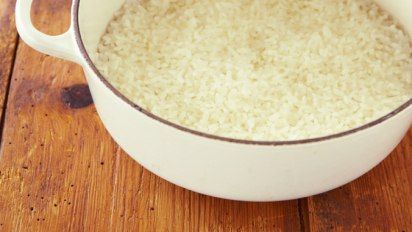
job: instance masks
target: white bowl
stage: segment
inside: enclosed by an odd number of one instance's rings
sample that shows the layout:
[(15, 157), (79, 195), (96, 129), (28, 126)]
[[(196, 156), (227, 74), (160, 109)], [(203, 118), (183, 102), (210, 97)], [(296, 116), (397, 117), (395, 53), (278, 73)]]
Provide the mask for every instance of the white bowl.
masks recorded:
[[(246, 141), (219, 137), (198, 132), (176, 125), (150, 113), (129, 101), (119, 92), (101, 75), (93, 64), (89, 56), (96, 48), (100, 38), (114, 13), (123, 4), (124, 0), (74, 0), (72, 7), (72, 20), (70, 29), (64, 34), (57, 36), (45, 35), (34, 28), (30, 20), (30, 9), (32, 0), (16, 0), (16, 22), (21, 38), (38, 51), (75, 62), (83, 67), (97, 110), (105, 126), (117, 143), (133, 158), (150, 171), (171, 182), (188, 189), (205, 194), (229, 199), (255, 201), (269, 201), (293, 199), (321, 193), (342, 185), (360, 176), (371, 169), (380, 162), (395, 148), (411, 125), (412, 121), (412, 99), (382, 118), (355, 129), (325, 137), (305, 140), (280, 142), (272, 141)], [(408, 32), (412, 33), (412, 0), (379, 0), (378, 3), (400, 21)]]

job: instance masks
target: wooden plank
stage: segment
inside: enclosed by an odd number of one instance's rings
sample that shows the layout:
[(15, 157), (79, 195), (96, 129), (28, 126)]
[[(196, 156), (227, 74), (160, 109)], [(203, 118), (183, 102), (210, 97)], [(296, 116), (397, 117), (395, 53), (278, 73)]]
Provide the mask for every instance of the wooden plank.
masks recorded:
[[(125, 154), (113, 141), (103, 127), (92, 105), (74, 109), (69, 106), (80, 106), (76, 102), (69, 104), (71, 87), (85, 83), (81, 68), (76, 65), (37, 53), (21, 41), (16, 58), (5, 121), (3, 142), (1, 147), (0, 178), (0, 231), (42, 231), (47, 228), (53, 231), (139, 231), (249, 231), (296, 231), (300, 229), (299, 216), (297, 201), (291, 201), (275, 203), (248, 203), (228, 201), (204, 196), (182, 189), (164, 181), (145, 170)], [(38, 27), (46, 32), (56, 34), (63, 31), (67, 26), (69, 14), (69, 0), (38, 0), (34, 2), (33, 19)], [(87, 103), (87, 93), (82, 100)]]
[(14, 57), (15, 52), (17, 44), (17, 32), (15, 28), (14, 15), (13, 11), (14, 7), (14, 0), (0, 0), (0, 108), (1, 106), (0, 115), (0, 121), (2, 120), (8, 86), (9, 86), (11, 70), (13, 65)]
[(364, 176), (353, 182), (343, 187), (318, 196), (313, 197), (308, 200), (310, 231), (412, 231), (412, 128), (402, 142), (385, 161)]

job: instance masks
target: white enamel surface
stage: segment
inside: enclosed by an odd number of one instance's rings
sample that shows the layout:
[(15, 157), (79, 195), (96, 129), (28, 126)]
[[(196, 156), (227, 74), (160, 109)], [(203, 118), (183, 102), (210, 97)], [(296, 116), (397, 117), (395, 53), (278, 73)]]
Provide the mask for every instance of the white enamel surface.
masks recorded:
[[(412, 106), (409, 107), (393, 117), (373, 127), (345, 136), (324, 141), (297, 145), (271, 146), (238, 144), (206, 138), (176, 129), (153, 119), (136, 110), (118, 97), (100, 80), (87, 64), (77, 48), (72, 50), (77, 62), (83, 65), (98, 113), (109, 132), (122, 148), (132, 157), (152, 172), (180, 186), (205, 194), (231, 199), (257, 201), (267, 201), (293, 199), (323, 192), (344, 184), (358, 177), (372, 168), (385, 158), (400, 141), (412, 123)], [(81, 0), (80, 13), (80, 27), (88, 52), (95, 49), (99, 39), (112, 15), (120, 6), (123, 1), (115, 0), (106, 1), (92, 0)], [(412, 31), (412, 1), (407, 0), (377, 1), (395, 15), (410, 32)], [(23, 30), (26, 26), (18, 25), (27, 35), (22, 39), (43, 52), (65, 58), (60, 42), (52, 42), (53, 46), (47, 47), (43, 39), (36, 38), (37, 32)], [(72, 38), (73, 30), (68, 36)], [(23, 0), (18, 0), (17, 4)]]
[(31, 21), (30, 14), (31, 5), (33, 0), (17, 0), (16, 5), (16, 11), (15, 15), (16, 23), (16, 27), (18, 31), (21, 38), (32, 47), (38, 51), (49, 55), (68, 60), (75, 61), (75, 62), (79, 61), (79, 56), (76, 51), (77, 47), (75, 43), (74, 38), (73, 28), (71, 26), (67, 32), (57, 36), (50, 36), (43, 33), (39, 31), (33, 26)]
[(376, 1), (382, 8), (391, 13), (393, 17), (400, 21), (403, 27), (408, 31), (409, 35), (412, 35), (412, 1), (410, 0), (376, 0)]
[(93, 74), (88, 71), (88, 78), (99, 114), (108, 130), (121, 147), (136, 160), (148, 169), (160, 176), (176, 184), (198, 192), (219, 197), (239, 200), (264, 201), (292, 199), (316, 194), (337, 187), (350, 181), (368, 171), (386, 157), (400, 141), (411, 124), (412, 112), (411, 108), (384, 122), (372, 128), (344, 137), (321, 142), (300, 145), (278, 146), (268, 146), (237, 144), (210, 139), (190, 134), (176, 129), (151, 119), (137, 111), (131, 111), (129, 106), (118, 98), (105, 88), (103, 83), (96, 79)]
[(101, 37), (104, 33), (107, 25), (112, 18), (114, 13), (122, 6), (125, 1), (126, 0), (83, 0), (80, 2), (79, 21), (82, 40), (88, 53), (92, 56), (96, 49)]

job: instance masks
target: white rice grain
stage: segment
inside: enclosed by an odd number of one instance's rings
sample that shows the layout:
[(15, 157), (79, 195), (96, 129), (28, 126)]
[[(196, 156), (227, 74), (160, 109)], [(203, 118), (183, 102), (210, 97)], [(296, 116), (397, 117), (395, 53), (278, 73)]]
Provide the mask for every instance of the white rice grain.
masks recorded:
[(99, 45), (95, 62), (98, 68), (109, 81), (127, 97), (145, 109), (161, 117), (183, 126), (206, 133), (232, 138), (258, 140), (291, 140), (317, 137), (352, 129), (383, 116), (412, 98), (412, 64), (410, 39), (398, 26), (397, 22), (370, 0), (164, 0), (145, 0), (143, 1), (127, 1), (111, 22)]

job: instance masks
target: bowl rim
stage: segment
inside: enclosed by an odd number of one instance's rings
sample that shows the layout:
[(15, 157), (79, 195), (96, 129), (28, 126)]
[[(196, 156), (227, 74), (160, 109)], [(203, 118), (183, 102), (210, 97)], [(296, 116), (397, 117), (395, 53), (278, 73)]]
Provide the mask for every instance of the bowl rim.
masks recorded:
[(354, 134), (361, 131), (368, 129), (388, 120), (402, 112), (412, 105), (412, 97), (407, 101), (391, 112), (375, 120), (352, 129), (325, 136), (305, 139), (277, 141), (276, 140), (268, 141), (238, 139), (214, 135), (188, 128), (172, 122), (154, 114), (146, 110), (130, 100), (112, 85), (100, 72), (94, 64), (89, 55), (85, 47), (80, 33), (79, 16), (80, 0), (73, 0), (72, 16), (72, 20), (74, 31), (75, 40), (83, 59), (85, 59), (87, 65), (107, 88), (123, 101), (134, 109), (142, 113), (146, 116), (163, 124), (172, 127), (181, 131), (205, 138), (217, 140), (224, 142), (253, 145), (275, 146), (284, 145), (293, 145), (315, 143), (335, 139)]

